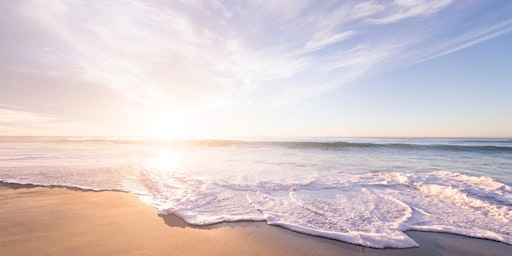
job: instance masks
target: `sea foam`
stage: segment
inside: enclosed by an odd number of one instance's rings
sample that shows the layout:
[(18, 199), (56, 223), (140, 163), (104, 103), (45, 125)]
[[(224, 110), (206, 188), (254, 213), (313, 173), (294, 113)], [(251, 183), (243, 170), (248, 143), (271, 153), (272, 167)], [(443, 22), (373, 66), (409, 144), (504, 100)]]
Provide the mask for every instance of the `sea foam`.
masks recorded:
[(263, 220), (272, 225), (276, 225), (300, 232), (370, 247), (383, 248), (387, 247), (402, 248), (418, 246), (415, 242), (402, 231), (413, 230), (445, 232), (489, 239), (512, 244), (512, 206), (510, 198), (512, 192), (509, 186), (498, 182), (445, 171), (433, 171), (419, 174), (390, 173), (354, 174), (330, 178), (330, 182), (320, 182), (285, 184), (259, 183), (252, 185), (230, 184), (220, 184), (210, 181), (187, 179), (179, 181), (182, 193), (152, 194), (147, 196), (146, 202), (158, 208), (161, 213), (175, 213), (191, 224), (204, 225), (225, 221), (254, 220)]

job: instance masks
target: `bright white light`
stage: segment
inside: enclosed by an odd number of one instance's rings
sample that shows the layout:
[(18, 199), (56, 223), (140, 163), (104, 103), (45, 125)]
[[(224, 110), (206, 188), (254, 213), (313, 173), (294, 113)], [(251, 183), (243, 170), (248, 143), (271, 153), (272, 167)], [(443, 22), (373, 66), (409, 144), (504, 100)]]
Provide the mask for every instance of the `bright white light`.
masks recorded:
[(151, 130), (151, 137), (157, 138), (157, 139), (169, 141), (171, 140), (182, 139), (187, 137), (187, 129), (185, 123), (185, 118), (181, 115), (170, 113), (164, 113), (166, 114), (161, 114), (156, 117), (153, 122), (153, 126)]
[(154, 171), (162, 172), (166, 173), (171, 172), (176, 172), (182, 169), (182, 158), (179, 152), (168, 149), (164, 149), (159, 152), (153, 157), (146, 162), (145, 168)]

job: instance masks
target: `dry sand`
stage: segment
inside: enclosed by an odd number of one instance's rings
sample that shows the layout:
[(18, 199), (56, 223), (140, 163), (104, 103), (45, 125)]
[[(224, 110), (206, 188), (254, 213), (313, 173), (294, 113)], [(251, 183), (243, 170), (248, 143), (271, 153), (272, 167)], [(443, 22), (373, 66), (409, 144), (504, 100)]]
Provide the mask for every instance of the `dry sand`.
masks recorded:
[(179, 218), (173, 215), (159, 216), (155, 209), (141, 202), (138, 196), (119, 192), (94, 192), (66, 188), (46, 187), (0, 183), (0, 255), (508, 255), (512, 255), (512, 246), (502, 243), (447, 234), (419, 232), (406, 232), (420, 244), (420, 248), (402, 249), (372, 249), (332, 240), (319, 238), (301, 234), (260, 222), (249, 222), (227, 223), (201, 227), (188, 225)]

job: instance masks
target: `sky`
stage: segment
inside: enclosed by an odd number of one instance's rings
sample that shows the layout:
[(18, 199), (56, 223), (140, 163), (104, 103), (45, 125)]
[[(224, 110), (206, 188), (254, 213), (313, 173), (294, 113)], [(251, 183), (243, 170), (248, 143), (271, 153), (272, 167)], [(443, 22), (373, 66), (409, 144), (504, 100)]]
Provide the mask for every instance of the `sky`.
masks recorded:
[(0, 135), (97, 136), (143, 136), (163, 138), (202, 137), (297, 136), (485, 137), (512, 137), (512, 1), (492, 0), (371, 0), (367, 1), (251, 0), (244, 1), (160, 0), (19, 0), (0, 2)]

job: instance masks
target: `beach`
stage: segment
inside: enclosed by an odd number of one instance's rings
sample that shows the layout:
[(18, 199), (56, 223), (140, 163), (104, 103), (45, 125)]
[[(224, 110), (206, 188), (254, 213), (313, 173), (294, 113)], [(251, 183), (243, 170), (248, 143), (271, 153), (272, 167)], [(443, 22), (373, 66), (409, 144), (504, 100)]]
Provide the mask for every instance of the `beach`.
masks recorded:
[(405, 232), (421, 246), (417, 248), (401, 249), (374, 249), (307, 235), (268, 225), (264, 222), (238, 222), (201, 226), (189, 225), (175, 215), (158, 215), (157, 210), (141, 201), (139, 196), (127, 193), (108, 191), (97, 192), (63, 187), (45, 187), (4, 183), (0, 183), (0, 197), (2, 206), (0, 210), (0, 255), (7, 255), (208, 255), (510, 255), (512, 246), (504, 243), (449, 234), (409, 231)]
[(389, 1), (362, 0), (356, 1), (189, 1), (119, 0), (97, 1), (61, 0), (45, 1), (0, 1), (0, 168), (0, 255), (421, 255), (512, 255), (512, 77), (510, 73), (512, 54), (512, 1)]

